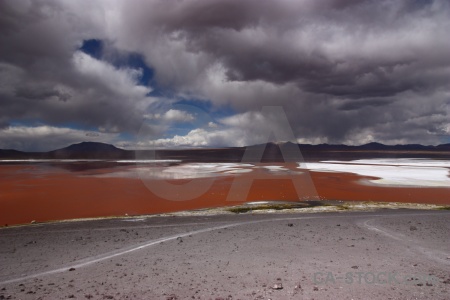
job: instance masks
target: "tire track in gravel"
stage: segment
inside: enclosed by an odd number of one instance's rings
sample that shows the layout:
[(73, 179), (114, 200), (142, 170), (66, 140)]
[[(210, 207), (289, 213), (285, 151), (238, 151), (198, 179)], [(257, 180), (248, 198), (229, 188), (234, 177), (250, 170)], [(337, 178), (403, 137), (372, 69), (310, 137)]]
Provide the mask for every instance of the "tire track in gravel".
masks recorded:
[[(308, 216), (294, 217), (272, 218), (259, 220), (231, 223), (224, 225), (211, 227), (168, 236), (156, 239), (126, 247), (113, 251), (93, 256), (76, 261), (69, 265), (46, 271), (5, 280), (0, 282), (0, 285), (15, 283), (44, 276), (66, 272), (72, 268), (76, 269), (85, 267), (113, 258), (137, 251), (146, 248), (156, 245), (160, 243), (175, 240), (178, 238), (198, 234), (206, 233), (222, 229), (267, 222), (271, 222), (295, 220), (302, 220), (326, 218), (349, 218), (349, 215), (336, 215), (332, 216), (323, 215), (319, 216)], [(375, 217), (386, 217), (434, 215), (433, 213), (413, 213), (411, 214), (405, 213), (399, 214), (382, 214), (362, 215), (356, 214), (352, 217), (360, 219), (371, 218), (363, 223), (364, 228), (381, 233), (391, 238), (401, 240), (405, 240), (405, 239), (396, 235), (368, 224)], [(430, 257), (436, 258), (434, 252)], [(182, 223), (177, 226), (183, 226), (186, 225)], [(122, 227), (129, 229), (134, 227)], [(118, 229), (120, 227), (114, 227), (114, 229)], [(450, 262), (445, 261), (448, 265)], [(423, 252), (426, 254), (430, 252)]]
[(390, 230), (379, 225), (374, 225), (373, 222), (377, 220), (372, 218), (358, 224), (362, 227), (371, 231), (373, 231), (392, 239), (396, 240), (408, 246), (412, 250), (423, 255), (436, 262), (441, 263), (446, 265), (450, 265), (450, 261), (446, 257), (450, 257), (450, 253), (443, 251), (423, 246), (419, 240), (408, 237), (403, 234)]

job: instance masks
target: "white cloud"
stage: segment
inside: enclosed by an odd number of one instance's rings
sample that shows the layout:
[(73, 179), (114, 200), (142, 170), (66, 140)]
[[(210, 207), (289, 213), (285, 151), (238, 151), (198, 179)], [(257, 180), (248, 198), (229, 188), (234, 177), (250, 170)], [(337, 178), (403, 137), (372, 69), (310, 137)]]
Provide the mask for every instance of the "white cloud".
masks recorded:
[(171, 109), (164, 114), (164, 119), (168, 121), (181, 122), (189, 122), (194, 120), (195, 119), (193, 115), (183, 111), (172, 109)]
[(152, 89), (146, 86), (139, 85), (138, 82), (139, 78), (142, 74), (142, 70), (127, 68), (116, 69), (115, 67), (108, 63), (94, 58), (80, 51), (76, 51), (73, 57), (73, 62), (77, 71), (81, 73), (85, 78), (97, 81), (118, 95), (129, 98), (145, 98), (148, 93), (152, 91)]
[(215, 146), (219, 147), (240, 146), (245, 146), (246, 140), (245, 136), (239, 134), (239, 130), (234, 128), (215, 130), (209, 130), (202, 128), (198, 128), (191, 130), (185, 135), (175, 135), (169, 138), (149, 139), (149, 137), (143, 138), (139, 141), (134, 143), (128, 142), (119, 143), (129, 149), (143, 149), (166, 148), (183, 148), (198, 147)]
[(12, 126), (0, 129), (0, 149), (12, 149), (30, 151), (48, 151), (57, 149), (68, 146), (74, 143), (78, 143), (82, 141), (89, 141), (110, 143), (114, 143), (118, 139), (118, 134), (108, 133), (102, 133), (91, 131), (87, 131), (61, 127), (55, 127), (43, 125), (41, 126), (30, 127), (24, 126)]
[(209, 141), (210, 137), (209, 133), (203, 129), (195, 129), (190, 131), (187, 135), (184, 136), (176, 135), (172, 138), (159, 139), (152, 141), (152, 145), (157, 148), (162, 147), (200, 147), (209, 145)]
[(149, 114), (144, 115), (144, 118), (151, 120), (158, 120), (164, 122), (170, 123), (185, 122), (191, 122), (195, 120), (195, 119), (194, 115), (184, 111), (175, 109), (169, 109), (169, 110), (162, 114), (161, 113)]

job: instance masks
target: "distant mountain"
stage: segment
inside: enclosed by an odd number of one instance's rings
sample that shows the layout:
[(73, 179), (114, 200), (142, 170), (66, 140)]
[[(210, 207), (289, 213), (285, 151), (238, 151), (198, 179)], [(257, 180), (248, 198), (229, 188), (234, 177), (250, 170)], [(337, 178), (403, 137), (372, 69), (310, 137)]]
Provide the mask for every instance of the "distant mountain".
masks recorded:
[(297, 159), (294, 146), (299, 148), (304, 159), (308, 160), (337, 159), (396, 157), (438, 157), (450, 158), (450, 144), (444, 144), (436, 146), (426, 146), (418, 144), (398, 145), (386, 145), (379, 143), (370, 143), (358, 146), (321, 144), (317, 145), (286, 143), (269, 143), (243, 147), (224, 148), (176, 149), (159, 150), (155, 152), (143, 150), (138, 151), (121, 149), (109, 144), (94, 142), (81, 142), (64, 148), (46, 152), (23, 152), (15, 150), (0, 150), (0, 159), (103, 159), (107, 160), (128, 159), (151, 157), (159, 159), (174, 159), (186, 161), (219, 162), (240, 162), (245, 154), (252, 156), (256, 162), (263, 152), (261, 162), (271, 162), (284, 161), (283, 153), (288, 155), (293, 154), (292, 159)]
[(450, 151), (450, 143), (448, 144), (442, 144), (435, 147), (437, 150), (442, 151)]
[(67, 147), (58, 150), (54, 150), (53, 152), (57, 151), (78, 152), (103, 152), (124, 151), (112, 145), (104, 143), (94, 142), (82, 142), (77, 144), (73, 144)]
[[(306, 144), (297, 144), (304, 159), (309, 161), (314, 160), (339, 159), (346, 160), (368, 158), (428, 158), (432, 157), (437, 158), (450, 158), (450, 144), (445, 144), (437, 146), (426, 146), (418, 144), (396, 145), (386, 145), (379, 143), (374, 142), (357, 146), (321, 144), (316, 145)], [(264, 153), (261, 161), (284, 161), (282, 148), (289, 149), (293, 145), (297, 145), (290, 142), (285, 143), (270, 143), (251, 146), (246, 148), (261, 151), (263, 148)], [(284, 152), (290, 152), (285, 150)]]
[(315, 145), (301, 144), (299, 145), (300, 149), (305, 150), (311, 150), (318, 151), (316, 150), (325, 151), (446, 151), (450, 150), (450, 144), (446, 144), (437, 146), (428, 146), (417, 144), (395, 145), (386, 145), (379, 143), (374, 142), (366, 144), (357, 146), (343, 145), (335, 145), (323, 144)]
[(382, 150), (386, 150), (387, 148), (387, 146), (383, 144), (374, 142), (370, 142), (372, 143), (365, 144), (357, 147), (361, 150), (375, 150), (373, 151)]
[(82, 158), (97, 159), (115, 159), (130, 158), (130, 151), (120, 149), (112, 145), (103, 143), (95, 142), (82, 142), (80, 143), (71, 145), (67, 147), (60, 149), (52, 151), (46, 153), (48, 158), (63, 159), (78, 159)]
[(20, 158), (27, 154), (25, 153), (20, 151), (9, 149), (0, 149), (0, 158), (8, 157), (9, 158)]

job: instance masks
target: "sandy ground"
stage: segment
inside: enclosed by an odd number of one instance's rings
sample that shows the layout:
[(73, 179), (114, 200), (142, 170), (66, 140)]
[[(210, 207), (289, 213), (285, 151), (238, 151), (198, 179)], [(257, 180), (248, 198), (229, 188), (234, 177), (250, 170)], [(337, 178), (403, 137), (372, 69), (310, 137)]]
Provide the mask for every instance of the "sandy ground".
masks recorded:
[[(292, 180), (283, 178), (278, 174), (266, 168), (255, 169), (252, 173), (228, 173), (224, 176), (214, 178), (211, 188), (205, 193), (187, 201), (172, 201), (156, 195), (152, 189), (161, 185), (162, 179), (141, 180), (133, 170), (137, 165), (128, 165), (116, 167), (89, 168), (88, 164), (72, 163), (63, 168), (59, 165), (43, 164), (0, 164), (0, 226), (29, 223), (33, 220), (39, 222), (79, 218), (89, 218), (103, 216), (117, 216), (151, 214), (234, 205), (249, 201), (274, 200), (289, 201), (307, 198), (312, 194), (303, 195), (297, 193)], [(373, 201), (423, 203), (450, 205), (450, 187), (396, 187), (371, 185), (363, 183), (374, 178), (347, 173), (310, 172), (311, 177), (296, 173), (302, 171), (297, 168), (297, 163), (286, 167), (289, 171), (288, 175), (293, 176), (300, 184), (312, 182), (317, 193), (312, 196), (325, 200)], [(188, 180), (176, 179), (163, 182), (170, 182), (175, 191), (179, 185), (187, 184)], [(248, 192), (246, 197), (236, 197), (241, 192)], [(249, 189), (248, 181), (255, 179)], [(237, 190), (229, 191), (233, 185)], [(200, 179), (200, 187), (204, 182)], [(259, 179), (264, 175), (266, 179)], [(121, 173), (126, 175), (115, 176)]]
[(395, 210), (368, 212), (352, 212), (305, 214), (253, 214), (173, 217), (149, 217), (31, 225), (0, 230), (0, 299), (278, 299), (450, 299), (450, 245), (448, 241), (450, 229), (450, 211)]

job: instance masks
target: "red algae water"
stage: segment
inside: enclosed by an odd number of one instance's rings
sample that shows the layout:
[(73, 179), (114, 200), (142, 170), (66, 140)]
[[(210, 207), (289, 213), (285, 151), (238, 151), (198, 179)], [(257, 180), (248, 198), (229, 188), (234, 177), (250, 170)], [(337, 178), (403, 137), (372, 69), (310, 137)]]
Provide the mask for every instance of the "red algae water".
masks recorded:
[[(57, 220), (114, 216), (152, 214), (236, 205), (251, 201), (290, 201), (307, 200), (295, 188), (292, 180), (273, 171), (284, 169), (285, 174), (292, 174), (292, 178), (306, 184), (313, 183), (318, 198), (322, 200), (344, 200), (423, 203), (430, 204), (449, 204), (450, 189), (437, 187), (394, 187), (363, 184), (363, 176), (347, 173), (308, 172), (292, 164), (275, 164), (267, 165), (261, 164), (250, 171), (240, 172), (240, 170), (250, 168), (235, 166), (225, 170), (217, 176), (214, 172), (200, 176), (213, 178), (210, 188), (204, 193), (194, 198), (183, 201), (173, 201), (153, 192), (151, 187), (169, 183), (174, 190), (193, 180), (203, 179), (178, 176), (176, 178), (154, 177), (142, 179), (137, 171), (138, 165), (117, 165), (112, 167), (104, 166), (93, 168), (76, 163), (62, 167), (57, 164), (28, 164), (0, 164), (0, 226)], [(246, 197), (238, 197), (229, 193), (233, 185), (233, 192)]]

